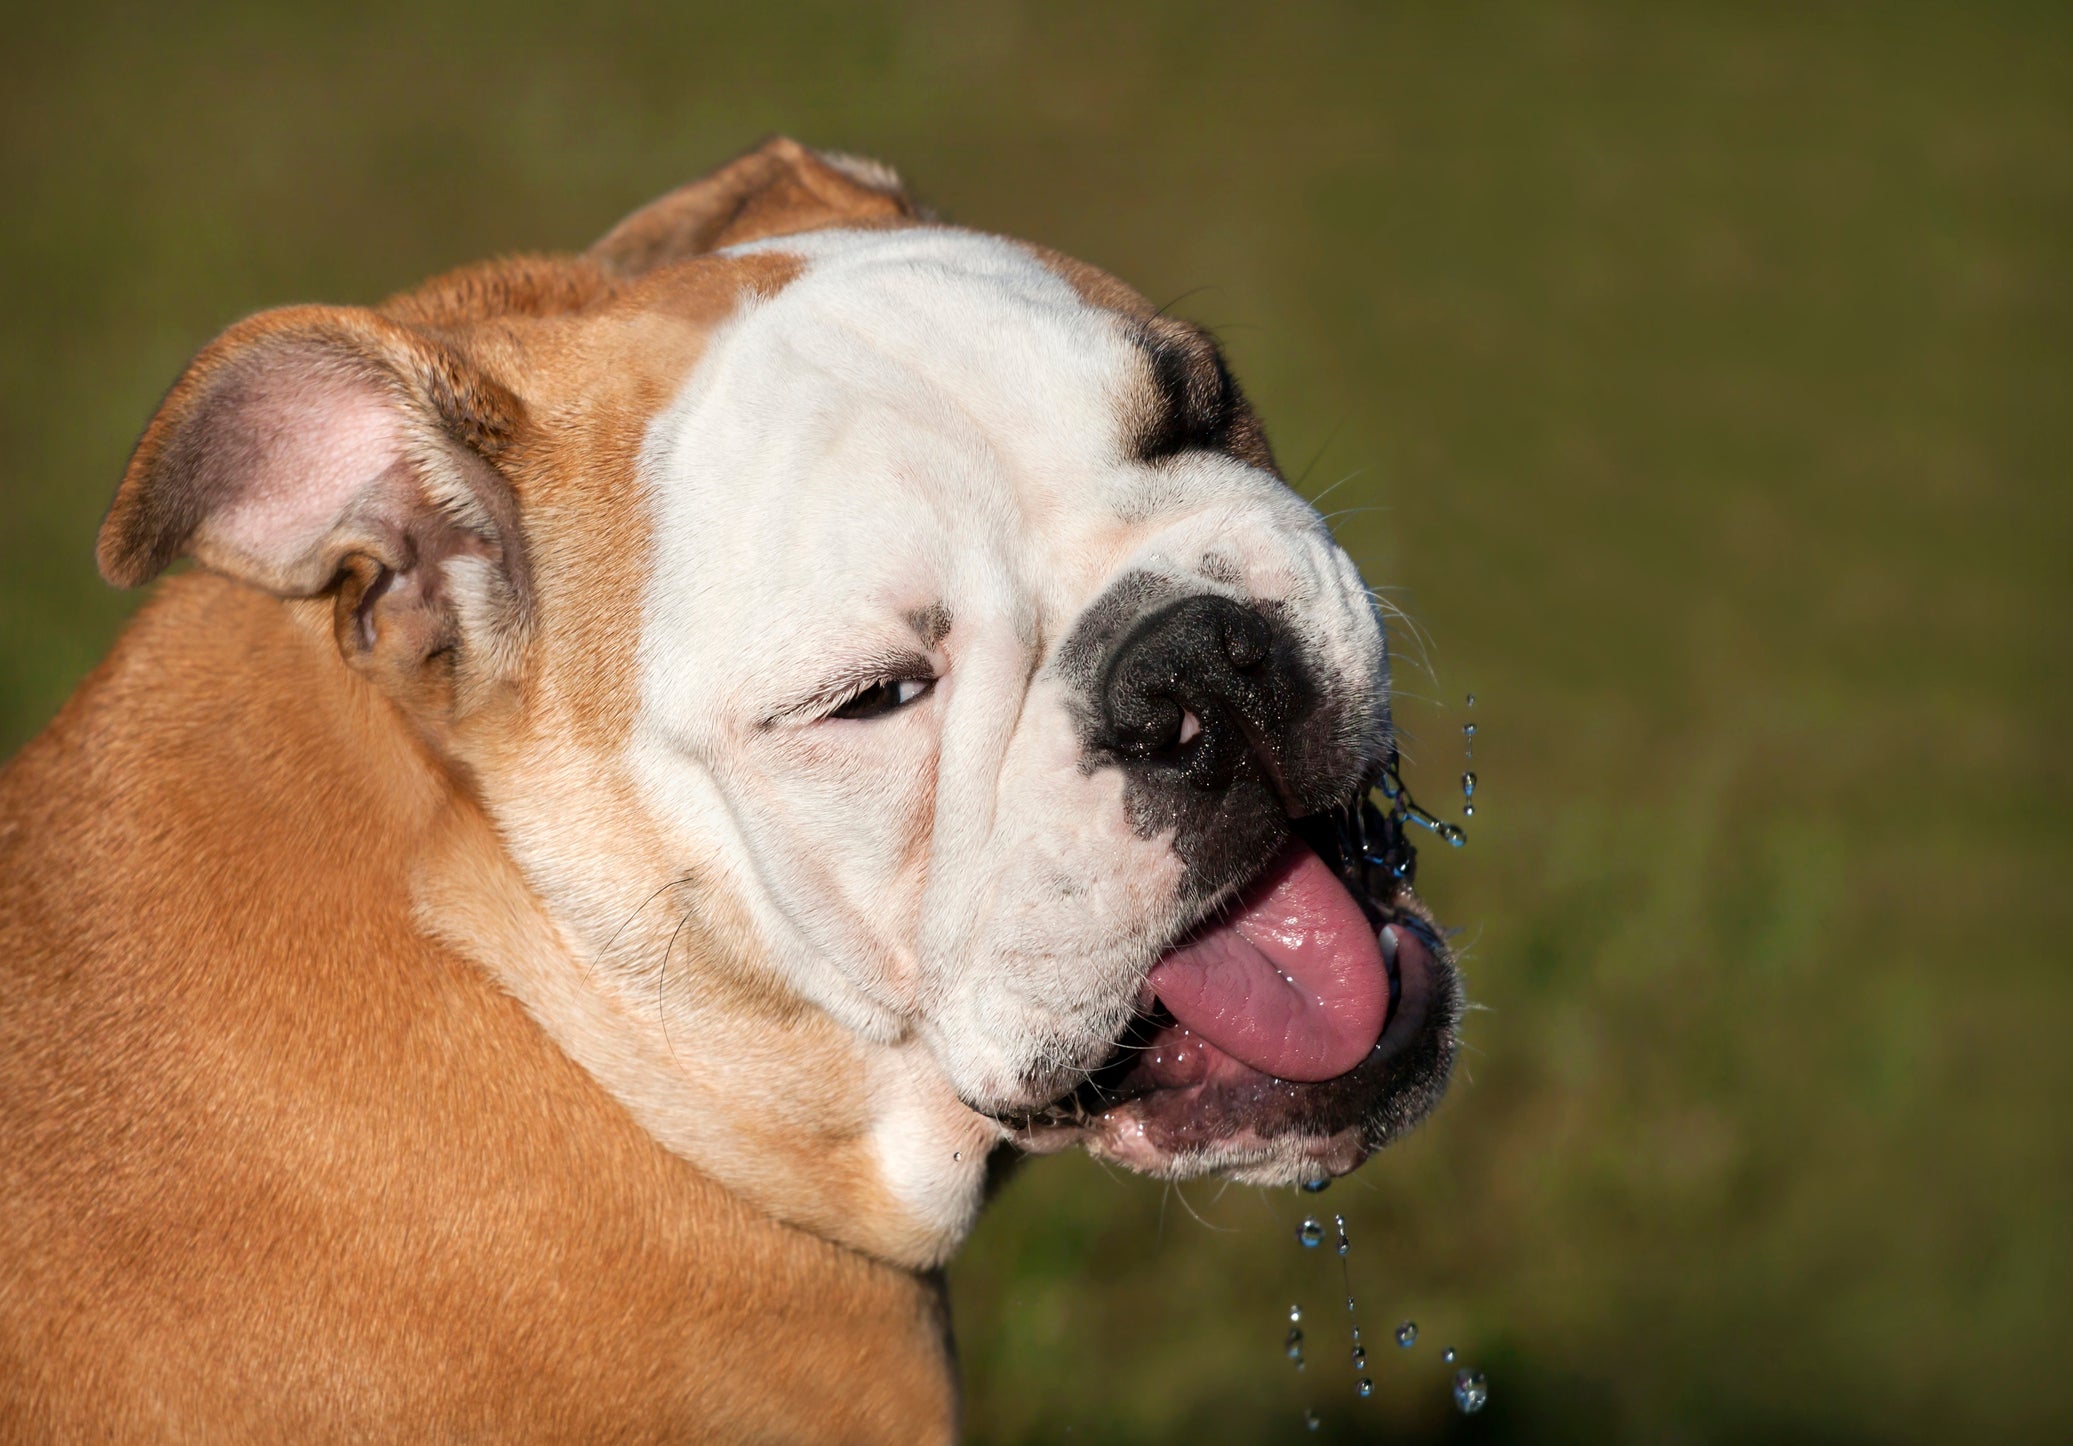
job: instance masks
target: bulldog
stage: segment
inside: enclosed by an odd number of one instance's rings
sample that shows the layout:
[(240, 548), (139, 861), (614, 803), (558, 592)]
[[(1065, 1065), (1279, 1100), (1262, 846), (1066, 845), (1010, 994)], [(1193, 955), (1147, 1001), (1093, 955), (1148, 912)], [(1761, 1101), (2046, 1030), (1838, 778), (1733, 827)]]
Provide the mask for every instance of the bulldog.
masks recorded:
[(54, 721), (0, 775), (0, 1416), (11, 1439), (574, 1439), (912, 1443), (953, 1437), (957, 1399), (941, 1277), (1007, 1155), (1073, 1146), (1150, 1175), (1313, 1184), (1352, 1169), (1433, 1107), (1454, 1054), (1459, 986), (1442, 938), (1411, 891), (1402, 812), (1365, 802), (1393, 773), (1385, 635), (1368, 590), (1317, 514), (1287, 486), (1214, 341), (1096, 269), (1035, 246), (936, 223), (883, 166), (775, 140), (631, 216), (583, 255), (508, 259), (457, 270), (372, 307), (296, 305), (240, 321), (197, 355), (143, 433), (98, 537), (103, 576), (134, 588), (185, 557)]

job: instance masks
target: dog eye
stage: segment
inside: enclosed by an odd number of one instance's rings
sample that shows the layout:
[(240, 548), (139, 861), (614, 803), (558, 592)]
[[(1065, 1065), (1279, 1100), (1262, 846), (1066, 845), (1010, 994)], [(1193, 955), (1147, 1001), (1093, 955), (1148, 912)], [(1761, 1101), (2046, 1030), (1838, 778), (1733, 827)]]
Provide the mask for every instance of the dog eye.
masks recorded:
[(886, 715), (917, 701), (933, 688), (935, 680), (931, 678), (893, 678), (884, 680), (865, 689), (834, 709), (830, 716), (845, 719), (869, 719)]

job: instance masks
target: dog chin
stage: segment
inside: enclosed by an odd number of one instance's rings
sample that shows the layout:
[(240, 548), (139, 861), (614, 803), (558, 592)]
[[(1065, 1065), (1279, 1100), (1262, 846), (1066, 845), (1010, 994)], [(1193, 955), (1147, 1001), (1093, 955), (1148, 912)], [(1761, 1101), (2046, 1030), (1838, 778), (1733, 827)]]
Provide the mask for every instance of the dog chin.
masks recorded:
[(1315, 1183), (1348, 1173), (1428, 1116), (1444, 1093), (1455, 1054), (1463, 999), (1460, 977), (1443, 931), (1409, 885), (1409, 849), (1389, 858), (1359, 843), (1360, 824), (1387, 822), (1361, 804), (1336, 814), (1297, 822), (1298, 847), (1312, 847), (1354, 895), (1380, 943), (1390, 1005), (1378, 1038), (1352, 1068), (1322, 1079), (1286, 1079), (1234, 1057), (1175, 1019), (1147, 984), (1137, 1015), (1110, 1050), (1108, 1061), (1078, 1087), (1041, 1108), (1004, 1118), (1013, 1142), (1030, 1153), (1052, 1153), (1078, 1144), (1096, 1156), (1148, 1175), (1177, 1179), (1216, 1173), (1259, 1186)]

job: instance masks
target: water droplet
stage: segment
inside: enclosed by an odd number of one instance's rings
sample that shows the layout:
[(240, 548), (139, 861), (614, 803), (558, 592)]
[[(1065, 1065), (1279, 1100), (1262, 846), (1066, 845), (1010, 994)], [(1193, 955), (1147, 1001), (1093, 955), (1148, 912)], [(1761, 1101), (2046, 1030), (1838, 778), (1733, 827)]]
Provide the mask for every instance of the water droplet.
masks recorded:
[(1302, 1359), (1302, 1347), (1304, 1336), (1299, 1326), (1291, 1326), (1285, 1339), (1285, 1351), (1289, 1359), (1300, 1363)]
[(1477, 730), (1477, 725), (1471, 721), (1463, 725), (1463, 732), (1466, 737), (1475, 737)]
[(1486, 1380), (1481, 1372), (1464, 1368), (1456, 1372), (1453, 1385), (1454, 1398), (1458, 1409), (1464, 1414), (1473, 1414), (1481, 1410), (1487, 1403), (1489, 1393)]
[(1324, 1227), (1314, 1218), (1306, 1218), (1297, 1229), (1297, 1239), (1306, 1248), (1315, 1248), (1321, 1244), (1324, 1238)]
[(1474, 817), (1476, 810), (1475, 804), (1469, 803), (1464, 805), (1463, 813), (1465, 817)]
[(1349, 1294), (1346, 1300), (1347, 1312), (1352, 1313), (1355, 1309), (1355, 1301), (1353, 1296)]
[(1302, 1311), (1299, 1303), (1295, 1303), (1290, 1306), (1288, 1316), (1289, 1321), (1293, 1324), (1299, 1323), (1302, 1319)]
[(1351, 1350), (1352, 1368), (1357, 1372), (1365, 1370), (1367, 1362), (1365, 1348), (1357, 1344)]
[(1459, 826), (1446, 823), (1440, 823), (1435, 830), (1447, 843), (1454, 847), (1459, 848), (1464, 846), (1466, 842), (1465, 832)]
[(1472, 693), (1466, 694), (1466, 706), (1470, 708), (1474, 707), (1476, 703), (1476, 696)]
[(1472, 799), (1477, 785), (1477, 775), (1472, 771), (1465, 771), (1461, 776), (1462, 791), (1465, 799)]
[(1455, 1349), (1451, 1347), (1446, 1347), (1442, 1353), (1442, 1359), (1445, 1364), (1453, 1364), (1456, 1359), (1456, 1353)]
[(1314, 1410), (1306, 1410), (1302, 1419), (1306, 1430), (1310, 1432), (1317, 1432), (1321, 1426), (1321, 1419)]
[(1418, 1334), (1418, 1329), (1414, 1321), (1406, 1320), (1397, 1327), (1395, 1333), (1395, 1338), (1399, 1347), (1407, 1349), (1415, 1345)]
[(1347, 1255), (1350, 1250), (1350, 1244), (1343, 1215), (1335, 1215), (1334, 1220), (1337, 1231), (1337, 1253), (1342, 1257)]
[(1356, 1382), (1356, 1393), (1363, 1398), (1371, 1397), (1374, 1389), (1372, 1379), (1364, 1376)]
[(1306, 1193), (1321, 1193), (1330, 1186), (1331, 1180), (1329, 1176), (1320, 1176), (1311, 1179), (1307, 1179), (1301, 1182), (1299, 1188)]

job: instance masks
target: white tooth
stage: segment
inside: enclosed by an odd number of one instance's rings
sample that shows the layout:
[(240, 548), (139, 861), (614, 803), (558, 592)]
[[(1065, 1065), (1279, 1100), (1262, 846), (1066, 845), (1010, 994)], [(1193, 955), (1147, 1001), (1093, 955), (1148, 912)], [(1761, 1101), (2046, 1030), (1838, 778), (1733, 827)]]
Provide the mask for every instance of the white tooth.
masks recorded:
[(1393, 924), (1384, 926), (1379, 935), (1379, 941), (1386, 964), (1394, 967), (1399, 941), (1398, 926)]
[(1195, 715), (1190, 711), (1184, 710), (1177, 741), (1178, 745), (1185, 745), (1201, 732), (1201, 725)]

